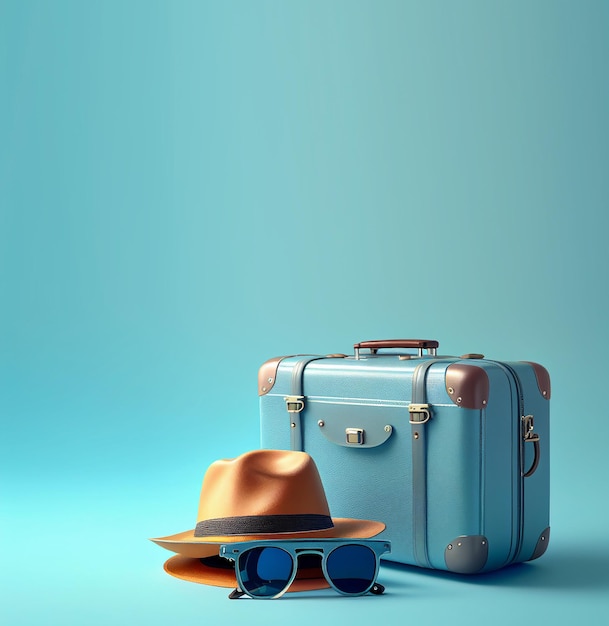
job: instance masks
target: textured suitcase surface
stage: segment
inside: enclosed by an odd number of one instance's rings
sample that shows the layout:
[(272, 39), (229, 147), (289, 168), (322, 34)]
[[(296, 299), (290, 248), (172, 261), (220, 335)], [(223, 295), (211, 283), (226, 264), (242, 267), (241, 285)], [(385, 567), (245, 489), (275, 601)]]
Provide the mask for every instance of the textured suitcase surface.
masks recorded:
[(422, 340), (393, 340), (355, 344), (355, 355), (293, 356), (270, 359), (259, 370), (261, 447), (305, 450), (314, 458), (322, 477), (333, 516), (382, 520), (387, 527), (381, 536), (392, 541), (391, 561), (463, 573), (483, 572), (539, 557), (545, 552), (549, 539), (549, 415), (550, 381), (547, 371), (535, 362), (498, 362), (475, 355), (448, 357), (436, 356), (437, 342)]

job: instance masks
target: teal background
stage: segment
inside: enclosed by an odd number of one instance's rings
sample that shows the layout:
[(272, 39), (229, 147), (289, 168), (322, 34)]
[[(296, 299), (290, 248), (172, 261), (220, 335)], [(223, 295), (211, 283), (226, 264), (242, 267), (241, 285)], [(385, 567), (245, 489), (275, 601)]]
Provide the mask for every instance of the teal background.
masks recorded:
[[(609, 3), (601, 1), (223, 1), (0, 1), (0, 549), (0, 621), (7, 625), (66, 624), (324, 623), (511, 624), (599, 624), (609, 608), (606, 393), (609, 160)], [(552, 373), (552, 542), (543, 559), (483, 577), (461, 578), (394, 565), (383, 568), (386, 596), (348, 599), (321, 592), (269, 602), (228, 602), (225, 590), (178, 581), (162, 572), (167, 553), (146, 540), (194, 527), (201, 477), (210, 462), (258, 447), (257, 367), (269, 357), (289, 353), (351, 352), (356, 341), (391, 337), (438, 338), (443, 353), (483, 352), (491, 358), (536, 360)]]

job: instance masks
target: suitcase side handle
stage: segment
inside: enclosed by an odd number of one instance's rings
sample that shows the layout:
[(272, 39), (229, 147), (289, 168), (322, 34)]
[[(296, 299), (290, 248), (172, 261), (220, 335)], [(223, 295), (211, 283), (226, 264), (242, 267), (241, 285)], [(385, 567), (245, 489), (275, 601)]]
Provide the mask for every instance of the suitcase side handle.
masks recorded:
[(390, 339), (388, 340), (374, 340), (361, 342), (354, 344), (355, 358), (359, 360), (359, 353), (361, 349), (369, 349), (373, 355), (380, 349), (385, 348), (405, 348), (418, 350), (418, 356), (423, 356), (423, 350), (427, 350), (430, 355), (436, 356), (439, 342), (435, 340), (417, 339)]

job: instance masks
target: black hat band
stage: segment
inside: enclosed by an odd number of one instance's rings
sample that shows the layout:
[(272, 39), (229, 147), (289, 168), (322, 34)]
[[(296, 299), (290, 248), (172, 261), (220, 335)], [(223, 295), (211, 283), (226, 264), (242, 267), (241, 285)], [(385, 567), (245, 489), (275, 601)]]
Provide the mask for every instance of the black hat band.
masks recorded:
[(333, 529), (334, 525), (330, 516), (317, 514), (297, 514), (291, 515), (244, 516), (211, 519), (198, 522), (195, 528), (194, 537), (234, 535), (287, 533)]

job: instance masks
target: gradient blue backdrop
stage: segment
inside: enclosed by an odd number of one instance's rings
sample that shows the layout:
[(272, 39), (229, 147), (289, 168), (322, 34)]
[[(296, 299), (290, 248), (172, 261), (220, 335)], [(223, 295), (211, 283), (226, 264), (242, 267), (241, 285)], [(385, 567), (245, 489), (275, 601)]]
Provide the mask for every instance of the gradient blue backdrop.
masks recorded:
[[(607, 214), (609, 195), (609, 3), (601, 1), (306, 1), (0, 0), (0, 525), (0, 621), (8, 625), (63, 624), (339, 623), (496, 624), (599, 624), (609, 608), (607, 355), (609, 335)], [(383, 568), (386, 596), (346, 599), (322, 593), (270, 603), (228, 602), (225, 590), (177, 581), (161, 571), (167, 553), (146, 540), (194, 527), (201, 478), (209, 462), (258, 447), (257, 368), (270, 356), (298, 352), (350, 352), (354, 341), (389, 337), (438, 338), (443, 353), (482, 352), (493, 358), (539, 360), (552, 374), (552, 543), (544, 559), (491, 575), (464, 579), (395, 566)]]

